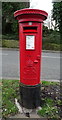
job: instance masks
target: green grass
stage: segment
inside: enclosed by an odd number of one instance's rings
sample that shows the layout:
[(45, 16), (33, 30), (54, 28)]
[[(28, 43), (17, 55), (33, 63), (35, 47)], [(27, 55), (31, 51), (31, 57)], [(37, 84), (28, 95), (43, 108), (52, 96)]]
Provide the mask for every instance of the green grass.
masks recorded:
[(2, 40), (0, 38), (0, 47), (2, 47)]
[(18, 48), (19, 44), (18, 40), (2, 40), (2, 47), (11, 48)]
[[(19, 46), (19, 41), (17, 40), (9, 40), (3, 39), (2, 41), (2, 47), (11, 48), (18, 48)], [(62, 44), (60, 45), (61, 44), (49, 43), (45, 43), (42, 45), (42, 49), (47, 50), (53, 50), (60, 51), (61, 50), (62, 52)], [(0, 43), (1, 44), (1, 40)], [(1, 45), (0, 45), (0, 46), (1, 46)]]
[(61, 50), (62, 52), (62, 44), (60, 45), (61, 44), (49, 43), (44, 43), (42, 48), (46, 50), (53, 50), (60, 51)]
[[(2, 104), (3, 112), (2, 113), (3, 117), (8, 117), (12, 115), (14, 115), (18, 113), (18, 109), (17, 108), (14, 101), (16, 97), (18, 100), (19, 96), (19, 81), (17, 80), (2, 80)], [(44, 117), (46, 116), (50, 116), (52, 118), (53, 116), (53, 119), (55, 114), (55, 117), (59, 118), (58, 117), (57, 113), (58, 111), (56, 107), (54, 107), (54, 101), (53, 100), (49, 98), (45, 98), (45, 104), (42, 105), (42, 110), (38, 111), (38, 114)], [(51, 82), (43, 81), (42, 84), (46, 86), (49, 85), (56, 85), (59, 83), (55, 82)], [(61, 102), (59, 99), (58, 104), (61, 104)]]
[(52, 120), (56, 120), (59, 119), (58, 110), (56, 106), (54, 106), (54, 101), (50, 98), (46, 98), (45, 100), (45, 104), (43, 105), (41, 110), (38, 111), (38, 114), (43, 117), (53, 118), (52, 119)]
[(16, 91), (18, 90), (19, 92), (19, 81), (15, 80), (3, 80), (2, 83), (3, 84), (2, 89), (2, 103), (3, 111), (3, 115), (2, 113), (3, 117), (5, 117), (11, 115), (13, 115), (18, 112), (18, 110), (14, 102), (15, 98), (17, 98), (17, 96), (18, 96)]
[(54, 82), (46, 81), (42, 81), (42, 84), (45, 85), (60, 85), (60, 83), (58, 82)]
[[(38, 111), (38, 114), (43, 117), (46, 118), (51, 118), (51, 120), (59, 120), (60, 118), (59, 114), (57, 113), (59, 112), (57, 107), (56, 104), (58, 105), (62, 105), (61, 100), (57, 100), (59, 99), (55, 100), (53, 98), (49, 97), (48, 98), (48, 94), (45, 98), (44, 97), (42, 102), (44, 103), (41, 103), (41, 107), (42, 109)], [(45, 88), (46, 86), (49, 87), (50, 85), (55, 87), (56, 85), (60, 85), (60, 83), (58, 82), (52, 82), (46, 81), (42, 81), (42, 84)], [(46, 91), (45, 90), (45, 92), (46, 92)]]

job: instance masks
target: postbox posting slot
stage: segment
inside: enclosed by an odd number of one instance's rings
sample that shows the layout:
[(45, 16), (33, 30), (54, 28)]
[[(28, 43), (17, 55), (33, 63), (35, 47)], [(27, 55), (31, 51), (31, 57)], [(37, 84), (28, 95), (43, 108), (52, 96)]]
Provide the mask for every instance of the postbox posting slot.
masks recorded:
[(23, 32), (37, 32), (37, 26), (31, 26), (33, 27), (29, 26), (25, 26), (27, 27), (23, 27)]

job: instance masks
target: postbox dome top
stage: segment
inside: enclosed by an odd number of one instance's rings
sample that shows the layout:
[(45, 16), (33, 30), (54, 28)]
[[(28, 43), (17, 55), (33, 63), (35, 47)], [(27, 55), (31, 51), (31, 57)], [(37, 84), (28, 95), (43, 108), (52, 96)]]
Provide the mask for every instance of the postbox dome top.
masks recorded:
[[(37, 9), (33, 9), (27, 8), (28, 9), (23, 9), (15, 11), (14, 13), (14, 17), (18, 20), (20, 21), (20, 19), (23, 23), (23, 19), (25, 21), (30, 21), (31, 20), (32, 21), (36, 21), (37, 19), (38, 22), (38, 19), (41, 23), (42, 21), (47, 19), (48, 13), (42, 10)], [(36, 19), (36, 20), (35, 20), (35, 19)]]

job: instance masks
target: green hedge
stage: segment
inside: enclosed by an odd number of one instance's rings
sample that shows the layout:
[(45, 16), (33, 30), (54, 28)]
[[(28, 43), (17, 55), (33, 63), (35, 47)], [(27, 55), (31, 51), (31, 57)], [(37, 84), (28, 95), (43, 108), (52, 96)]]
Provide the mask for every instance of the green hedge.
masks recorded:
[(18, 33), (16, 34), (10, 34), (2, 35), (2, 39), (5, 40), (3, 39), (10, 40), (18, 40), (19, 38)]
[(42, 38), (44, 39), (42, 40), (43, 42), (43, 44), (48, 43), (60, 44), (60, 35), (59, 34), (55, 35), (57, 34), (50, 34), (48, 35)]

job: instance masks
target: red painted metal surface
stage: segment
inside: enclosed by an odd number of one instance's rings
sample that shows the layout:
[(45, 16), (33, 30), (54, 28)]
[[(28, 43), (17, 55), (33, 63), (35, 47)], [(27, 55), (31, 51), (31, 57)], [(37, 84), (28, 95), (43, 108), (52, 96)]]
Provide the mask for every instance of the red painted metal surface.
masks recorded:
[(19, 10), (14, 13), (14, 17), (19, 21), (19, 33), (20, 49), (20, 82), (26, 85), (36, 85), (40, 83), (40, 71), (41, 73), (40, 66), (42, 65), (40, 65), (42, 61), (41, 57), (42, 45), (42, 24), (43, 20), (45, 20), (46, 19), (48, 14), (44, 11), (35, 9), (21, 9), (23, 10)]
[(43, 11), (44, 10), (34, 9), (30, 9), (26, 8), (28, 9), (17, 10), (19, 11), (14, 12), (14, 16), (19, 22), (23, 22), (26, 21), (24, 22), (29, 21), (34, 21), (41, 22), (46, 19), (48, 15), (47, 12)]

